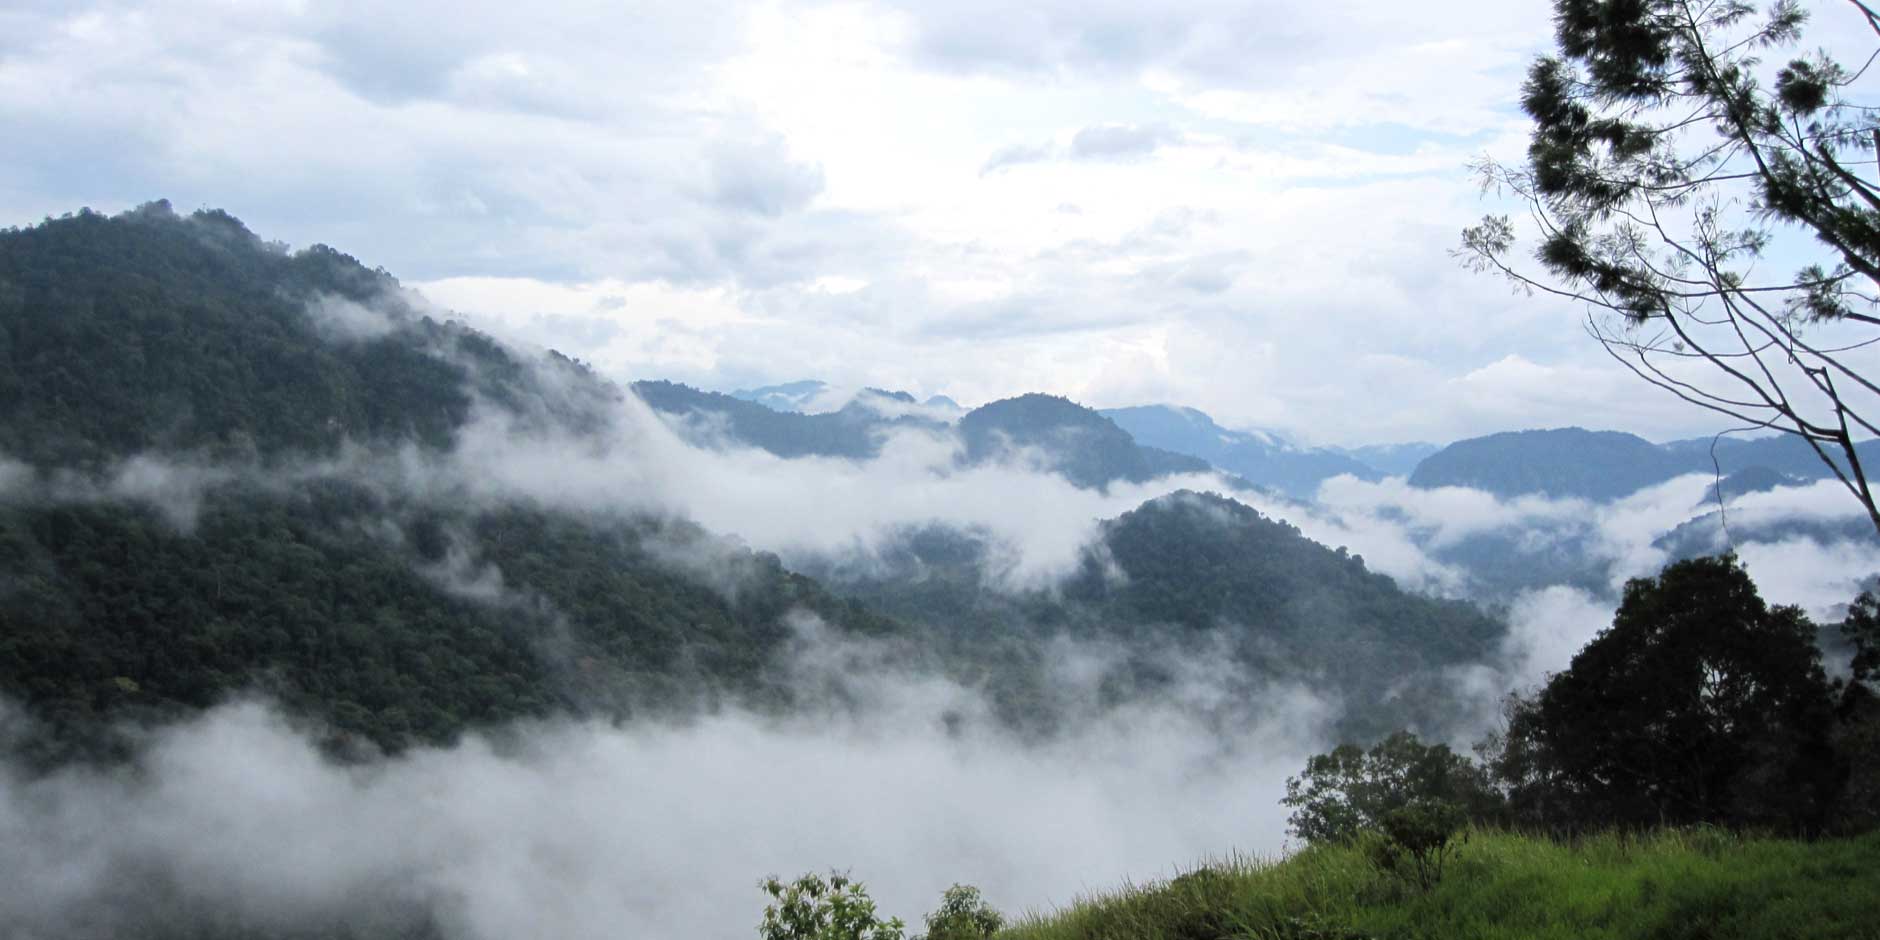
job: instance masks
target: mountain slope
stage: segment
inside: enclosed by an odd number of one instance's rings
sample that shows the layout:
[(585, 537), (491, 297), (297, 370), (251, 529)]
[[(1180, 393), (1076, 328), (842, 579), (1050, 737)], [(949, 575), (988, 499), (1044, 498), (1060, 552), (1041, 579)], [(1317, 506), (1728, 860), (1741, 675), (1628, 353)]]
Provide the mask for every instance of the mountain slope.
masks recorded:
[(1204, 473), (1210, 469), (1205, 461), (1139, 444), (1113, 422), (1097, 412), (1055, 395), (1030, 394), (991, 403), (968, 413), (958, 421), (968, 463), (992, 459), (1019, 449), (1031, 449), (1042, 455), (1047, 465), (1079, 486), (1099, 486), (1115, 481), (1141, 482), (1171, 473)]
[[(373, 460), (443, 460), (471, 420), (495, 414), (521, 439), (546, 426), (604, 441), (616, 390), (557, 354), (529, 361), (474, 330), (424, 316), (391, 278), (325, 247), (293, 252), (265, 243), (220, 212), (181, 217), (157, 203), (110, 219), (89, 212), (0, 236), (0, 456), (13, 460), (0, 483), (0, 689), (50, 726), (49, 754), (93, 744), (119, 716), (165, 716), (259, 689), (333, 730), (334, 741), (388, 748), (449, 739), (469, 727), (552, 711), (610, 714), (681, 710), (727, 698), (766, 708), (787, 706), (793, 689), (779, 676), (794, 611), (819, 616), (840, 634), (879, 635), (899, 629), (760, 555), (672, 519), (557, 512), (520, 500), (479, 497), (428, 471), (414, 484)], [(154, 486), (120, 485), (141, 472)]]
[(930, 626), (949, 623), (960, 637), (1063, 636), (1113, 643), (1132, 654), (1116, 681), (1150, 692), (1175, 681), (1166, 657), (1172, 653), (1235, 667), (1247, 691), (1276, 682), (1301, 681), (1345, 695), (1345, 731), (1362, 737), (1409, 724), (1437, 730), (1449, 722), (1445, 667), (1479, 661), (1499, 643), (1505, 627), (1467, 603), (1421, 597), (1401, 591), (1390, 578), (1367, 570), (1361, 557), (1315, 543), (1288, 524), (1219, 495), (1182, 492), (1151, 501), (1102, 525), (1076, 572), (1055, 588), (1026, 591), (1001, 590), (997, 549), (970, 533), (934, 527), (907, 533), (876, 565), (807, 567), (833, 589), (899, 620)]
[(1442, 448), (1438, 445), (1424, 442), (1410, 442), (1396, 444), (1366, 445), (1349, 448), (1329, 448), (1336, 453), (1340, 453), (1390, 476), (1409, 476), (1421, 461)]
[(1425, 488), (1460, 485), (1503, 495), (1538, 493), (1559, 497), (1614, 499), (1679, 474), (1688, 464), (1641, 438), (1618, 432), (1565, 428), (1501, 433), (1457, 442), (1423, 460), (1409, 479), (1410, 485)]
[[(89, 212), (24, 230), (0, 232), (0, 452), (38, 466), (93, 467), (146, 450), (194, 451), (230, 458), (328, 455), (346, 441), (357, 443), (414, 440), (432, 448), (448, 447), (479, 402), (494, 403), (522, 418), (588, 428), (617, 392), (571, 361), (556, 355), (527, 365), (483, 334), (423, 315), (394, 279), (324, 245), (293, 253), (259, 239), (226, 214), (202, 211), (186, 218), (155, 202), (111, 219)], [(553, 382), (537, 381), (537, 369), (557, 373)]]
[(692, 440), (705, 446), (728, 442), (761, 449), (785, 458), (818, 456), (866, 459), (879, 454), (882, 435), (899, 428), (941, 429), (944, 425), (912, 416), (887, 417), (856, 402), (838, 412), (812, 414), (773, 410), (767, 406), (666, 381), (642, 381), (633, 383), (632, 391), (658, 413), (673, 418)]
[(1384, 474), (1354, 458), (1332, 450), (1299, 448), (1273, 435), (1228, 430), (1217, 425), (1206, 414), (1191, 408), (1156, 405), (1105, 410), (1101, 412), (1142, 444), (1196, 457), (1252, 483), (1275, 489), (1297, 498), (1313, 498), (1322, 481), (1345, 473), (1366, 480), (1382, 479)]
[[(1833, 474), (1805, 442), (1788, 434), (1749, 440), (1724, 438), (1714, 441), (1710, 438), (1685, 440), (1656, 445), (1633, 435), (1618, 432), (1563, 428), (1502, 433), (1456, 442), (1424, 459), (1408, 481), (1416, 487), (1466, 486), (1505, 496), (1533, 494), (1606, 500), (1627, 496), (1641, 488), (1692, 473), (1732, 475), (1755, 469), (1814, 481)], [(1880, 440), (1857, 445), (1864, 465), (1880, 456)]]

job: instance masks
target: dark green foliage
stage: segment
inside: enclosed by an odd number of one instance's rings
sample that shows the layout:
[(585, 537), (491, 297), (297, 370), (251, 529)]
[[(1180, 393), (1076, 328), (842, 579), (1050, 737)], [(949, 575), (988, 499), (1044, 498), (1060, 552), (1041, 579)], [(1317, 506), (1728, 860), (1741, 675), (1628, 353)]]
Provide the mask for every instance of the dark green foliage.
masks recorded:
[[(1294, 811), (1288, 819), (1293, 833), (1309, 843), (1348, 842), (1367, 830), (1391, 832), (1393, 814), (1410, 807), (1422, 807), (1394, 823), (1410, 838), (1404, 845), (1424, 845), (1419, 826), (1444, 821), (1452, 808), (1457, 817), (1453, 831), (1468, 817), (1491, 822), (1498, 813), (1498, 800), (1482, 771), (1467, 758), (1454, 753), (1444, 744), (1426, 744), (1412, 734), (1399, 731), (1388, 736), (1367, 751), (1349, 743), (1309, 759), (1303, 774), (1287, 781), (1287, 793), (1281, 802)], [(1440, 813), (1430, 807), (1445, 807)]]
[(1872, 592), (1863, 592), (1849, 607), (1841, 631), (1854, 647), (1855, 653), (1850, 663), (1851, 678), (1854, 682), (1868, 684), (1880, 682), (1880, 598)]
[(1365, 846), (1368, 858), (1379, 870), (1398, 877), (1426, 892), (1441, 880), (1447, 862), (1455, 849), (1467, 822), (1465, 811), (1456, 803), (1440, 799), (1416, 799), (1383, 813), (1373, 837)]
[[(32, 484), (0, 505), (0, 694), (24, 702), (48, 731), (28, 743), (42, 762), (116, 753), (107, 729), (119, 719), (160, 719), (257, 691), (327, 728), (326, 743), (341, 754), (450, 741), (467, 729), (554, 712), (619, 716), (741, 702), (764, 709), (787, 707), (802, 694), (778, 675), (792, 610), (818, 614), (838, 631), (882, 635), (895, 627), (783, 569), (778, 559), (723, 545), (683, 522), (561, 514), (538, 506), (480, 502), (463, 493), (401, 494), (339, 469), (308, 475), (309, 460), (351, 445), (447, 449), (479, 406), (522, 436), (545, 430), (604, 435), (617, 391), (559, 354), (526, 361), (481, 333), (425, 317), (391, 277), (322, 246), (293, 253), (263, 242), (222, 212), (181, 217), (156, 203), (111, 219), (86, 212), (0, 237), (0, 454), (33, 464)], [(155, 450), (226, 468), (233, 482), (209, 483), (190, 527), (139, 504), (92, 496), (121, 460)], [(665, 560), (691, 552), (711, 559), (709, 575)]]
[[(1499, 638), (1502, 627), (1467, 604), (1429, 599), (1401, 592), (1389, 577), (1367, 570), (1361, 557), (1307, 540), (1296, 527), (1220, 495), (1182, 492), (1157, 499), (1102, 525), (1103, 554), (1088, 555), (1080, 573), (1064, 586), (1065, 596), (1104, 605), (1121, 622), (1164, 622), (1199, 631), (1222, 623), (1237, 624), (1271, 644), (1342, 644), (1325, 658), (1367, 657), (1366, 646), (1395, 645), (1391, 655), (1434, 662), (1455, 662), (1478, 656), (1485, 646)], [(1124, 574), (1118, 579), (1105, 571), (1111, 562)]]
[[(0, 602), (0, 689), (49, 721), (61, 746), (84, 746), (111, 718), (169, 716), (257, 689), (331, 726), (333, 746), (397, 749), (413, 742), (448, 742), (468, 728), (559, 711), (608, 715), (687, 710), (726, 698), (769, 709), (789, 705), (795, 694), (775, 672), (792, 609), (816, 613), (841, 630), (878, 635), (893, 627), (782, 568), (776, 559), (723, 546), (682, 523), (570, 518), (522, 506), (456, 510), (392, 501), (356, 484), (324, 480), (285, 494), (234, 487), (212, 491), (193, 531), (183, 533), (153, 511), (117, 504), (0, 508), (0, 569), (9, 572)], [(733, 592), (706, 585), (660, 559), (653, 543), (714, 550), (739, 580)]]
[(1043, 697), (1051, 693), (1012, 670), (990, 670), (990, 664), (1035, 661), (1039, 647), (1015, 639), (1060, 636), (1113, 641), (1128, 654), (1105, 678), (1104, 692), (1112, 701), (1151, 698), (1183, 683), (1178, 660), (1227, 662), (1237, 667), (1245, 702), (1256, 702), (1267, 684), (1304, 675), (1335, 689), (1398, 688), (1394, 698), (1365, 694), (1349, 705), (1342, 730), (1355, 737), (1376, 737), (1407, 724), (1434, 730), (1459, 719), (1442, 667), (1477, 661), (1498, 642), (1506, 628), (1467, 603), (1432, 599), (1404, 592), (1388, 577), (1367, 570), (1361, 558), (1311, 541), (1293, 527), (1219, 495), (1182, 492), (1158, 499), (1101, 525), (1100, 538), (1073, 575), (1055, 589), (1006, 593), (991, 589), (1001, 574), (990, 546), (970, 533), (935, 528), (909, 532), (879, 567), (810, 569), (824, 582), (884, 613), (964, 640), (963, 659), (987, 662), (995, 701), (1033, 714), (1055, 711)]
[(1831, 743), (1832, 702), (1815, 643), (1816, 628), (1796, 607), (1767, 608), (1733, 556), (1675, 562), (1655, 578), (1633, 579), (1611, 627), (1598, 635), (1530, 701), (1516, 701), (1496, 771), (1512, 790), (1518, 815), (1534, 814), (1530, 821), (1569, 826), (1717, 823), (1818, 831), (1828, 825), (1842, 775)]
[(1305, 539), (1294, 526), (1213, 494), (1176, 493), (1145, 505), (1103, 525), (1101, 551), (1087, 557), (1081, 572), (1062, 587), (1063, 597), (1092, 611), (1094, 627), (1163, 624), (1174, 628), (1174, 638), (1197, 644), (1218, 642), (1256, 677), (1319, 676), (1336, 689), (1398, 688), (1395, 698), (1370, 697), (1349, 707), (1342, 731), (1356, 737), (1374, 737), (1407, 725), (1433, 730), (1453, 720), (1445, 709), (1454, 699), (1439, 674), (1443, 666), (1476, 661), (1501, 638), (1505, 628), (1467, 603), (1423, 597), (1400, 590), (1389, 577), (1367, 570), (1361, 557)]
[[(448, 447), (479, 397), (513, 408), (519, 415), (592, 428), (597, 405), (616, 393), (565, 357), (526, 366), (480, 333), (426, 317), (404, 297), (396, 280), (323, 245), (292, 253), (263, 242), (225, 214), (210, 211), (179, 217), (163, 202), (115, 217), (86, 212), (26, 229), (0, 232), (0, 452), (40, 467), (96, 469), (143, 450), (201, 451), (218, 458), (330, 455), (342, 442), (417, 442), (432, 447)], [(333, 337), (307, 307), (324, 299), (369, 306), (384, 319), (383, 332)], [(544, 396), (528, 376), (535, 367), (565, 373), (567, 392)]]
[(1834, 735), (1834, 746), (1846, 764), (1847, 777), (1838, 812), (1837, 827), (1845, 831), (1864, 831), (1880, 827), (1880, 598), (1870, 591), (1862, 593), (1849, 607), (1840, 631), (1853, 649), (1849, 664), (1850, 674), (1841, 692)]
[(1004, 917), (985, 901), (977, 887), (955, 884), (945, 890), (940, 907), (927, 915), (925, 940), (986, 940), (994, 935), (1004, 923)]

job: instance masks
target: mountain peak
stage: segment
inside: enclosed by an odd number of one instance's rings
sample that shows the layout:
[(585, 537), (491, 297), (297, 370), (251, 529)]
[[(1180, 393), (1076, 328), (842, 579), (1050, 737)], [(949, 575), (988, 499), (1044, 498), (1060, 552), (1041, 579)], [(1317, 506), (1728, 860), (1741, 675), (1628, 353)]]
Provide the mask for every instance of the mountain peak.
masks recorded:
[(739, 389), (728, 393), (729, 397), (761, 405), (774, 411), (785, 412), (806, 412), (811, 403), (826, 392), (830, 386), (819, 380), (805, 379), (791, 382), (748, 389)]

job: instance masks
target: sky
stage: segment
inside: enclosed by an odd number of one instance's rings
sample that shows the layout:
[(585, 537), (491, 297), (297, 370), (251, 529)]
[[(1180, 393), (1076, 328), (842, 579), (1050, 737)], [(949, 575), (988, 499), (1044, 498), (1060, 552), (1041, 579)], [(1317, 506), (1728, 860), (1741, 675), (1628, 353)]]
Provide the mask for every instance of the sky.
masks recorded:
[[(719, 390), (808, 378), (950, 396), (969, 406), (1033, 390), (1099, 407), (1164, 402), (1200, 407), (1228, 425), (1276, 428), (1313, 443), (1441, 442), (1494, 431), (1575, 424), (1632, 431), (1659, 440), (1719, 431), (1717, 420), (1639, 384), (1585, 335), (1577, 307), (1511, 293), (1504, 282), (1463, 270), (1452, 256), (1461, 229), (1500, 207), (1484, 199), (1466, 165), (1482, 155), (1518, 160), (1528, 127), (1515, 102), (1525, 65), (1551, 41), (1546, 0), (1452, 0), (1431, 4), (1177, 0), (778, 2), (307, 2), (11, 0), (0, 14), (0, 224), (27, 224), (85, 206), (112, 212), (164, 197), (181, 209), (225, 208), (269, 240), (337, 246), (501, 336), (568, 352), (618, 379), (669, 378)], [(1816, 29), (1829, 35), (1851, 14), (1823, 4)]]

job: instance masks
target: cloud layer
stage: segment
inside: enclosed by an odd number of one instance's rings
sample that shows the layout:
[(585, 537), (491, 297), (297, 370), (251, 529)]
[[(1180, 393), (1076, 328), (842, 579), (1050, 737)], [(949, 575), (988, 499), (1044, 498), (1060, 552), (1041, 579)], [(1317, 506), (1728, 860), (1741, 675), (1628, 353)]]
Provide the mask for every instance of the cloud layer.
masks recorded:
[(1039, 389), (1106, 406), (1165, 400), (1200, 406), (1230, 423), (1280, 426), (1319, 443), (1435, 438), (1588, 420), (1664, 438), (1715, 429), (1701, 416), (1647, 394), (1578, 333), (1578, 313), (1460, 271), (1446, 252), (1483, 208), (1463, 166), (1482, 151), (1518, 157), (1526, 128), (1515, 106), (1522, 67), (1549, 39), (1546, 3), (1464, 0), (1392, 13), (1364, 4), (1031, 4), (1024, 9), (896, 0), (611, 5), (568, 0), (523, 14), (504, 4), (246, 4), (236, 13), (208, 0), (12, 4), (0, 17), (0, 115), (15, 142), (0, 159), (0, 220), (21, 224), (87, 204), (108, 211), (165, 195), (184, 208), (225, 206), (269, 238), (332, 244), (426, 286), (436, 300), (625, 377), (665, 376), (725, 388), (799, 378), (947, 393), (969, 404)]
[[(29, 935), (99, 934), (209, 913), (223, 923), (279, 929), (429, 920), (447, 937), (738, 937), (754, 928), (762, 909), (759, 878), (836, 867), (862, 877), (886, 910), (915, 922), (954, 881), (976, 883), (1008, 911), (1066, 903), (1095, 886), (1175, 874), (1174, 867), (1233, 850), (1278, 850), (1283, 826), (1274, 811), (1284, 778), (1310, 754), (1330, 709), (1304, 690), (1276, 687), (1227, 731), (1178, 706), (1113, 711), (1046, 744), (1021, 745), (975, 715), (985, 711), (970, 692), (932, 679), (885, 673), (843, 676), (865, 705), (852, 711), (777, 719), (725, 712), (681, 726), (547, 723), (509, 729), (366, 766), (342, 767), (324, 760), (306, 736), (261, 703), (231, 704), (145, 736), (135, 774), (73, 769), (37, 779), (0, 767), (0, 864), (13, 875), (0, 892), (0, 919)], [(841, 652), (810, 646), (804, 668)], [(1071, 660), (1062, 681), (1077, 686)]]

